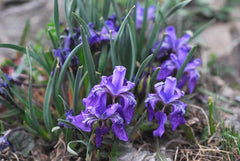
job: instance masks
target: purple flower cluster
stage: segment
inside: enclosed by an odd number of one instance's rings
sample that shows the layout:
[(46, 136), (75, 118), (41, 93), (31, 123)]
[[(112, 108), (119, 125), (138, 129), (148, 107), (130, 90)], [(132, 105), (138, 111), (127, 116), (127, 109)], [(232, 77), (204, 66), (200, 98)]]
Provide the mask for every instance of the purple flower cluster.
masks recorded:
[[(172, 130), (174, 130), (180, 125), (185, 123), (184, 114), (185, 114), (185, 110), (187, 106), (186, 104), (178, 100), (180, 98), (184, 95), (184, 92), (177, 88), (177, 82), (176, 78), (172, 77), (167, 77), (165, 82), (160, 82), (156, 84), (155, 83), (155, 87), (156, 93), (149, 93), (147, 98), (145, 101), (145, 105), (147, 109), (149, 122), (150, 121), (152, 121), (154, 117), (158, 122), (159, 126), (153, 133), (154, 136), (158, 136), (161, 137), (165, 131), (165, 130), (164, 126), (167, 121), (167, 114), (165, 113), (165, 109), (171, 107), (172, 107), (172, 111), (169, 116), (169, 120), (170, 120), (172, 126)], [(157, 102), (160, 102), (162, 105), (161, 109), (157, 112)]]
[(108, 77), (104, 76), (103, 75), (100, 84), (94, 86), (91, 91), (87, 98), (83, 98), (83, 103), (86, 107), (84, 111), (82, 111), (78, 116), (72, 116), (71, 112), (67, 116), (67, 120), (69, 121), (77, 127), (82, 130), (88, 132), (92, 131), (92, 126), (95, 125), (97, 126), (96, 131), (96, 137), (95, 141), (97, 147), (100, 147), (103, 139), (103, 135), (107, 133), (109, 130), (108, 124), (107, 124), (106, 120), (111, 120), (112, 124), (111, 128), (113, 132), (120, 140), (124, 141), (128, 141), (128, 137), (124, 128), (124, 127), (130, 123), (132, 118), (134, 114), (134, 108), (136, 104), (135, 96), (130, 92), (134, 85), (135, 84), (125, 79), (126, 68), (122, 66), (116, 66), (112, 75)]
[[(181, 67), (188, 54), (192, 47), (187, 44), (187, 43), (190, 38), (190, 34), (185, 34), (184, 36), (179, 39), (176, 38), (175, 28), (172, 26), (168, 27), (167, 27), (165, 31), (167, 35), (160, 48), (157, 55), (157, 58), (163, 58), (164, 56), (168, 56), (167, 60), (164, 61), (161, 65), (161, 69), (157, 77), (157, 80), (162, 80), (168, 77), (168, 76), (172, 76), (176, 74), (176, 73)], [(180, 79), (177, 85), (178, 88), (181, 88), (188, 83), (189, 94), (190, 93), (192, 93), (196, 85), (197, 80), (199, 79), (200, 75), (196, 67), (200, 65), (201, 63), (201, 59), (197, 58), (198, 59), (191, 59), (188, 63), (181, 78)], [(156, 49), (160, 42), (159, 42), (153, 47), (152, 51), (156, 50)]]

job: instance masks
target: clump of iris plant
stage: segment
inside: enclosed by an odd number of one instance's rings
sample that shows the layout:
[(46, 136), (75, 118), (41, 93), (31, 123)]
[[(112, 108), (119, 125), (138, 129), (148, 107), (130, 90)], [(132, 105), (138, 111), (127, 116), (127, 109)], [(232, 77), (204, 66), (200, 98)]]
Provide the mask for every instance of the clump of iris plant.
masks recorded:
[[(169, 76), (175, 76), (177, 72), (181, 67), (185, 60), (188, 54), (192, 48), (188, 43), (190, 36), (189, 34), (186, 34), (177, 40), (174, 26), (170, 26), (165, 29), (166, 35), (166, 36), (161, 46), (158, 51), (156, 56), (157, 60), (161, 62), (161, 66), (160, 64), (161, 69), (159, 73), (158, 72), (157, 80), (160, 81), (165, 79)], [(196, 68), (197, 67), (201, 64), (201, 60), (200, 58), (194, 59), (192, 58), (188, 63), (185, 69), (184, 68), (184, 72), (177, 85), (178, 88), (183, 88), (187, 83), (188, 85), (188, 89), (189, 93), (192, 93), (196, 85), (197, 80), (200, 78), (200, 74)], [(160, 40), (152, 49), (152, 51), (155, 51), (157, 47), (161, 42)]]
[[(156, 92), (157, 93), (149, 93), (147, 98), (145, 101), (145, 105), (147, 109), (148, 115), (148, 120), (151, 121), (155, 118), (160, 126), (153, 132), (153, 136), (157, 136), (161, 137), (165, 131), (165, 127), (164, 126), (167, 121), (168, 116), (166, 112), (165, 112), (168, 108), (172, 108), (172, 112), (170, 113), (169, 118), (170, 121), (172, 126), (172, 130), (174, 130), (180, 125), (185, 123), (184, 114), (185, 114), (185, 110), (187, 106), (186, 104), (178, 100), (179, 99), (184, 95), (184, 92), (180, 90), (177, 86), (177, 82), (176, 78), (172, 77), (167, 77), (165, 81), (166, 82), (160, 82), (154, 85)], [(159, 102), (161, 104), (156, 104)]]
[(109, 124), (107, 120), (110, 120), (112, 123), (111, 128), (113, 132), (120, 140), (125, 141), (129, 141), (128, 137), (124, 128), (124, 127), (130, 123), (132, 118), (134, 114), (134, 108), (136, 104), (135, 97), (130, 91), (134, 86), (134, 83), (130, 82), (125, 79), (126, 68), (122, 66), (116, 66), (114, 70), (112, 75), (108, 77), (103, 75), (100, 84), (94, 86), (91, 91), (87, 98), (83, 98), (83, 103), (86, 108), (78, 115), (73, 117), (72, 113), (67, 113), (67, 120), (83, 131), (90, 132), (93, 130), (93, 126), (96, 126), (96, 137), (95, 141), (97, 147), (100, 147), (103, 139), (103, 135), (105, 135), (109, 130)]

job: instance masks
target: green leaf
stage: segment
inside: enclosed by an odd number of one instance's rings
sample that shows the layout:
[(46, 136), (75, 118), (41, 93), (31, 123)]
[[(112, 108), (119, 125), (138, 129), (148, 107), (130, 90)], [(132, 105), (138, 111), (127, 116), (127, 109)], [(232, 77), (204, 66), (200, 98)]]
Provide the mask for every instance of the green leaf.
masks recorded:
[(150, 80), (150, 87), (153, 87), (156, 81), (156, 79), (161, 68), (159, 67), (157, 68), (156, 69), (153, 73)]
[(213, 19), (211, 20), (207, 23), (200, 27), (198, 29), (195, 33), (194, 31), (194, 35), (190, 38), (188, 42), (190, 42), (196, 38), (198, 36), (207, 28), (213, 24), (216, 20), (217, 19)]
[[(69, 31), (70, 31), (71, 37), (73, 37), (74, 33), (72, 29), (72, 26), (69, 14), (68, 9), (69, 4), (69, 0), (65, 0), (64, 7), (64, 12), (65, 10), (64, 14), (65, 12), (65, 17)], [(71, 15), (71, 12), (70, 13)]]
[(31, 117), (32, 120), (34, 125), (35, 129), (41, 133), (42, 133), (42, 131), (39, 123), (36, 116), (35, 111), (33, 107), (32, 100), (32, 67), (30, 58), (29, 53), (29, 51), (27, 47), (26, 49), (27, 55), (29, 66), (30, 78), (29, 82), (28, 97), (28, 106), (30, 111)]
[(152, 60), (153, 56), (153, 54), (150, 55), (143, 61), (138, 70), (134, 81), (135, 85), (133, 89), (132, 90), (133, 92), (136, 87), (137, 82), (139, 79), (147, 64)]
[(108, 60), (107, 55), (108, 55), (107, 51), (108, 53), (108, 45), (107, 44), (103, 44), (99, 60), (98, 71), (98, 72), (102, 74), (105, 70), (107, 65), (106, 65)]
[(170, 9), (166, 15), (166, 18), (168, 18), (175, 13), (175, 12), (184, 7), (192, 1), (193, 0), (186, 0), (184, 1), (177, 4), (177, 5)]
[(60, 37), (60, 29), (59, 16), (58, 1), (59, 0), (54, 0), (54, 24), (57, 37), (58, 46), (61, 46)]
[(29, 32), (30, 27), (30, 23), (29, 18), (26, 22), (24, 29), (24, 30), (21, 36), (20, 43), (18, 43), (22, 46), (24, 46), (26, 39), (26, 37)]
[(165, 0), (162, 6), (161, 5), (161, 10), (163, 14), (165, 14), (167, 10), (171, 3), (171, 0)]
[(63, 78), (69, 66), (70, 61), (71, 61), (73, 56), (77, 53), (82, 46), (82, 44), (80, 44), (76, 46), (71, 52), (68, 56), (63, 65), (62, 66), (57, 82), (57, 83), (55, 82), (53, 83), (56, 83), (56, 95), (60, 94), (59, 93), (60, 88), (61, 90), (61, 86), (63, 79)]
[(85, 65), (87, 69), (90, 81), (91, 86), (92, 88), (95, 84), (99, 83), (98, 82), (96, 74), (95, 65), (93, 61), (92, 54), (88, 43), (85, 35), (85, 32), (82, 27), (80, 27), (81, 33), (82, 34), (83, 46), (84, 53)]
[(102, 15), (105, 21), (106, 20), (107, 20), (110, 8), (110, 4), (111, 4), (110, 0), (104, 0), (103, 5)]
[(70, 141), (67, 145), (67, 151), (72, 154), (78, 156), (78, 153), (73, 150), (70, 146), (70, 144), (75, 143), (81, 143), (87, 147), (88, 147), (88, 143), (82, 140), (78, 140), (74, 141)]
[(53, 81), (52, 76), (50, 76), (49, 79), (45, 93), (44, 99), (43, 110), (43, 120), (46, 127), (49, 133), (50, 131), (51, 133), (52, 126), (53, 128), (53, 124), (52, 117), (50, 107), (50, 101), (52, 93), (52, 89), (53, 89), (52, 87), (54, 82)]
[(209, 123), (211, 135), (213, 135), (215, 131), (215, 127), (213, 117), (213, 102), (211, 97), (209, 97), (209, 105), (208, 103), (209, 111)]
[(19, 115), (21, 112), (17, 109), (13, 109), (9, 110), (0, 114), (0, 119), (2, 119), (10, 117), (17, 115)]
[(77, 0), (77, 2), (79, 13), (79, 15), (87, 24), (89, 21), (86, 14), (87, 13), (84, 7), (82, 0)]
[[(72, 13), (73, 17), (77, 20), (78, 24), (84, 29), (85, 33), (86, 35), (87, 33), (88, 39), (91, 35), (89, 31), (89, 28), (86, 22), (80, 17), (76, 14), (74, 13)], [(81, 31), (81, 36), (83, 40), (82, 30)]]
[(74, 87), (73, 103), (73, 114), (75, 114), (75, 115), (79, 113), (79, 107), (78, 109), (79, 105), (80, 96), (79, 92), (82, 85), (87, 74), (87, 73), (86, 71), (82, 77), (82, 68), (79, 68), (77, 72), (77, 73), (74, 86), (75, 88)]
[(5, 43), (1, 43), (0, 46), (0, 48), (7, 48), (16, 50), (23, 53), (26, 53), (26, 48), (24, 48), (24, 47), (12, 44)]
[(132, 62), (131, 63), (130, 74), (128, 80), (132, 80), (133, 75), (135, 70), (136, 58), (136, 44), (134, 40), (134, 37), (130, 26), (128, 23), (128, 28), (130, 37), (131, 45), (132, 52), (130, 53), (132, 54), (131, 57)]
[(113, 8), (115, 12), (116, 16), (117, 19), (119, 23), (121, 23), (121, 19), (122, 15), (121, 17), (119, 9), (115, 0), (111, 0), (112, 2)]
[(192, 57), (196, 49), (196, 46), (194, 46), (190, 51), (187, 56), (182, 65), (178, 71), (176, 75), (176, 79), (179, 81), (183, 73), (185, 68)]

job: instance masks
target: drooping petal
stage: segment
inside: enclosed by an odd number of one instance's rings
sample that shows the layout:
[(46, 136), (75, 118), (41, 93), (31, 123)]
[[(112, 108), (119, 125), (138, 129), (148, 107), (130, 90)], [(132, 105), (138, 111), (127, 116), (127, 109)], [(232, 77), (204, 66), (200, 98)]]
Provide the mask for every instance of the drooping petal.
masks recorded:
[(95, 140), (96, 146), (98, 149), (100, 147), (103, 139), (103, 135), (105, 135), (109, 130), (109, 128), (107, 127), (101, 127), (103, 128), (97, 127), (96, 130), (96, 136)]
[(156, 103), (159, 101), (161, 101), (159, 96), (156, 94), (148, 94), (148, 96), (146, 100), (145, 101), (145, 107), (147, 108), (148, 116), (148, 120), (151, 121), (153, 119), (155, 112), (154, 113)]
[(68, 122), (69, 121), (78, 128), (84, 131), (89, 132), (92, 130), (92, 124), (97, 120), (95, 116), (93, 115), (91, 115), (87, 113), (81, 112), (80, 114), (76, 116), (72, 116), (70, 121), (67, 117)]
[(83, 103), (86, 108), (87, 111), (88, 107), (96, 107), (96, 113), (95, 113), (99, 119), (103, 113), (106, 109), (107, 93), (108, 90), (103, 86), (99, 85), (95, 85), (92, 89), (88, 96), (88, 97), (83, 99)]
[(118, 109), (118, 108), (122, 108), (120, 107), (122, 106), (117, 103), (116, 103), (112, 105), (109, 105), (107, 109), (105, 111), (101, 117), (102, 119), (106, 119), (112, 116)]
[(148, 8), (147, 13), (147, 20), (154, 19), (155, 17), (155, 12), (156, 6), (154, 5), (152, 5)]
[(169, 76), (173, 75), (175, 68), (176, 70), (176, 65), (170, 60), (168, 60), (162, 63), (161, 68), (158, 74), (157, 79), (159, 81), (164, 79), (168, 77)]
[(201, 60), (202, 59), (198, 58), (194, 60), (190, 62), (189, 62), (184, 70), (185, 71), (193, 70), (194, 69), (201, 64)]
[(177, 85), (178, 88), (180, 89), (184, 87), (187, 83), (189, 80), (189, 74), (186, 72), (184, 72), (179, 81)]
[(123, 125), (121, 124), (114, 124), (113, 122), (112, 126), (112, 130), (114, 133), (120, 140), (128, 142), (126, 141), (129, 141), (128, 137), (125, 130)]
[(122, 107), (123, 108), (119, 108), (120, 114), (122, 114), (123, 117), (127, 125), (128, 124), (131, 122), (131, 121), (134, 115), (134, 108), (136, 104), (135, 96), (131, 93), (130, 92), (126, 92), (120, 95), (120, 99), (119, 101)]
[(197, 80), (200, 78), (200, 74), (199, 74), (198, 70), (195, 69), (188, 72), (189, 74), (189, 78), (190, 76), (188, 84), (189, 93), (192, 93), (196, 85)]
[[(113, 41), (116, 37), (118, 32), (117, 27), (116, 28), (114, 22), (110, 21), (112, 20), (106, 20), (105, 22), (106, 26), (103, 26), (103, 27), (100, 33), (100, 40), (105, 41), (109, 41), (110, 39), (111, 37), (112, 39)], [(107, 29), (106, 27), (107, 25)], [(110, 35), (111, 33), (111, 36)]]
[(185, 124), (185, 117), (184, 119), (185, 110), (187, 106), (188, 105), (180, 101), (176, 101), (172, 103), (173, 108), (173, 112), (170, 114), (169, 119), (171, 123), (172, 127), (173, 132), (179, 125), (184, 124)]
[(164, 113), (159, 111), (159, 113), (158, 111), (155, 115), (155, 117), (158, 122), (159, 126), (153, 133), (153, 135), (156, 137), (157, 136), (161, 137), (165, 131), (165, 130), (164, 126), (167, 121), (167, 115)]

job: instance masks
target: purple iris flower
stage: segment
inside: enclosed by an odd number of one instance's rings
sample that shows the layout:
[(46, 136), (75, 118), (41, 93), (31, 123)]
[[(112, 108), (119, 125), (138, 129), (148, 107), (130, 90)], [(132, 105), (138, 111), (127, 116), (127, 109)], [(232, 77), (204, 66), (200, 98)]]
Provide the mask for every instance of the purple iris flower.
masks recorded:
[[(137, 29), (141, 29), (144, 17), (144, 12), (145, 8), (140, 5), (138, 2), (136, 5), (136, 25)], [(155, 5), (151, 5), (147, 10), (147, 20), (150, 21), (148, 20), (153, 20), (155, 17), (155, 11), (156, 7)]]
[(131, 82), (126, 80), (125, 77), (126, 72), (126, 68), (122, 66), (116, 66), (112, 75), (108, 77), (104, 76), (102, 76), (102, 80), (100, 84), (93, 87), (88, 97), (83, 99), (83, 103), (86, 107), (91, 106), (97, 106), (101, 103), (101, 99), (107, 96), (107, 93), (110, 97), (112, 103), (116, 103), (118, 100), (118, 103), (123, 107), (118, 109), (118, 111), (124, 119), (126, 122), (126, 124), (129, 124), (134, 114), (134, 108), (136, 104), (135, 96), (129, 91), (134, 87), (134, 83)]
[[(89, 23), (88, 26), (90, 34), (90, 37), (88, 38), (88, 42), (91, 46), (92, 45), (96, 43), (99, 43), (101, 41), (99, 36), (98, 35), (96, 31), (94, 31), (95, 26), (94, 25), (93, 23)], [(80, 35), (79, 39), (79, 43), (82, 43), (82, 38)]]
[[(160, 82), (156, 84), (155, 83), (155, 87), (156, 93), (150, 93), (145, 101), (145, 105), (147, 109), (149, 122), (150, 121), (152, 121), (154, 117), (155, 117), (158, 122), (159, 126), (154, 132), (153, 131), (154, 136), (159, 136), (160, 138), (165, 131), (164, 124), (166, 123), (167, 119), (167, 114), (164, 112), (165, 108), (170, 107), (168, 106), (172, 107), (173, 111), (170, 115), (169, 118), (170, 121), (172, 126), (172, 130), (175, 130), (180, 124), (184, 124), (185, 122), (184, 115), (187, 105), (177, 99), (181, 98), (184, 94), (184, 92), (180, 90), (177, 86), (177, 82), (176, 78), (172, 77), (167, 77), (165, 82)], [(161, 102), (163, 106), (163, 108), (155, 113), (156, 110), (156, 106), (157, 102)]]
[[(188, 50), (187, 47), (182, 47), (179, 49), (177, 54), (170, 54), (170, 60), (167, 60), (161, 64), (161, 69), (157, 77), (157, 80), (162, 80), (169, 76), (174, 74), (175, 72), (176, 71), (180, 69), (188, 54)], [(189, 93), (192, 93), (196, 85), (197, 80), (199, 79), (200, 75), (197, 69), (195, 68), (201, 64), (201, 60), (200, 58), (196, 58), (198, 59), (190, 60), (189, 62), (186, 67), (185, 66), (184, 72), (178, 83), (178, 88), (182, 88), (188, 81), (188, 85)]]
[(116, 37), (118, 33), (119, 27), (120, 26), (116, 26), (115, 21), (114, 19), (110, 19), (105, 21), (106, 26), (103, 26), (100, 32), (100, 39), (103, 41), (109, 41), (110, 39), (111, 37), (113, 41)]
[(77, 127), (82, 130), (87, 132), (91, 132), (92, 130), (92, 126), (96, 121), (99, 124), (96, 130), (96, 146), (100, 148), (101, 144), (103, 138), (101, 137), (109, 131), (108, 127), (105, 127), (105, 120), (111, 120), (112, 124), (112, 130), (117, 137), (121, 140), (124, 141), (128, 141), (128, 137), (124, 128), (124, 120), (120, 115), (118, 112), (118, 108), (121, 108), (121, 105), (117, 103), (116, 104), (112, 104), (107, 107), (106, 106), (106, 98), (105, 96), (105, 100), (101, 100), (104, 102), (99, 106), (95, 107), (92, 106), (88, 107), (78, 115), (76, 116), (70, 116), (71, 118), (69, 121)]
[[(184, 46), (185, 47), (190, 51), (191, 48), (187, 43), (190, 38), (190, 36), (189, 34), (185, 34), (185, 35), (178, 39), (177, 39), (174, 26), (170, 26), (165, 29), (165, 33), (167, 34), (164, 41), (163, 42), (156, 56), (158, 59), (171, 53), (177, 53), (180, 48)], [(152, 52), (154, 52), (157, 48), (161, 41), (160, 41), (156, 43), (152, 49)]]
[(129, 124), (134, 114), (134, 109), (136, 102), (134, 95), (130, 91), (133, 87), (135, 83), (125, 80), (126, 68), (122, 66), (116, 66), (114, 70), (112, 75), (108, 77), (102, 75), (102, 80), (100, 84), (93, 87), (88, 97), (83, 99), (83, 103), (86, 107), (84, 111), (82, 111), (78, 116), (73, 116), (71, 111), (66, 113), (66, 120), (70, 122), (80, 129), (87, 132), (92, 132), (92, 125), (97, 125), (96, 130), (96, 146), (100, 147), (103, 139), (103, 135), (104, 135), (110, 130), (106, 123), (106, 120), (111, 120), (112, 124), (111, 128), (113, 132), (120, 140), (124, 141), (128, 141), (128, 137), (124, 128), (126, 124)]

